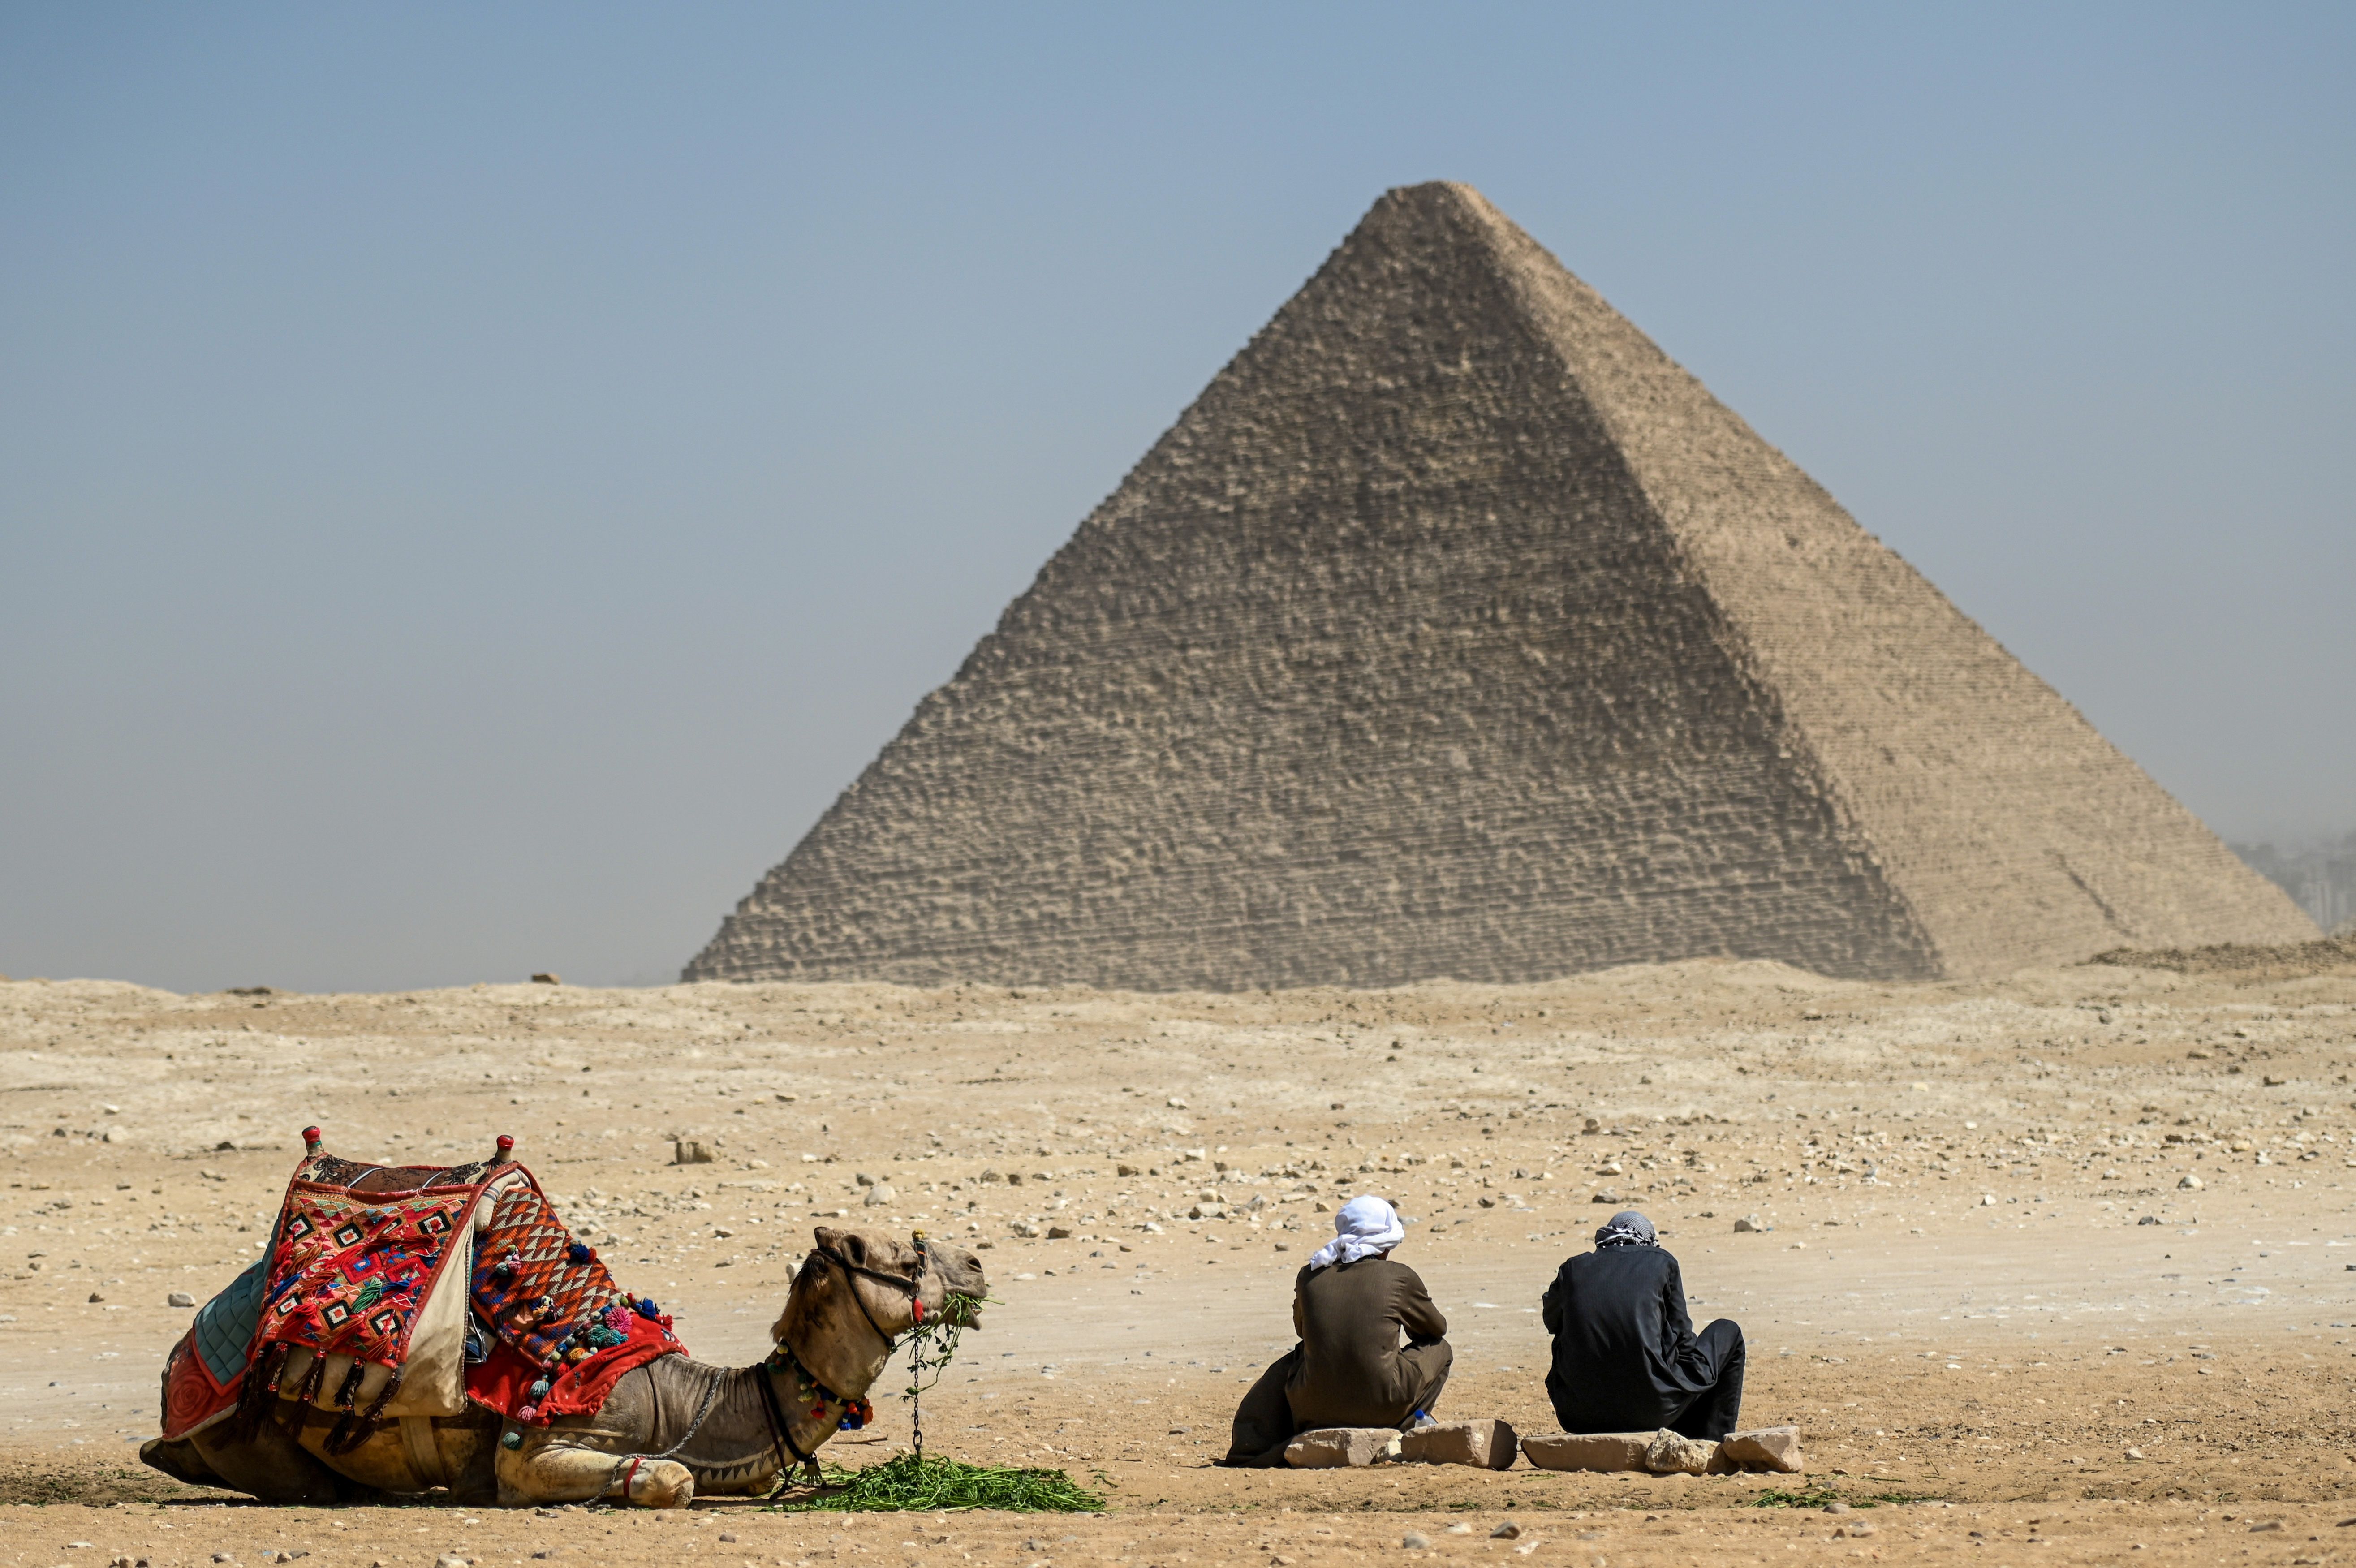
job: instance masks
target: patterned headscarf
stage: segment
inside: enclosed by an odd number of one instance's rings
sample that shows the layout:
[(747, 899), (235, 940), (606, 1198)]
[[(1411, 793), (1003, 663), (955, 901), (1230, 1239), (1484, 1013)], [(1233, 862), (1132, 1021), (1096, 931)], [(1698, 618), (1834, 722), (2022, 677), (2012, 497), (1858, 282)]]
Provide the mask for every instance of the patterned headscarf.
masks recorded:
[(1392, 1205), (1380, 1197), (1369, 1195), (1355, 1197), (1343, 1207), (1335, 1218), (1336, 1237), (1312, 1255), (1309, 1267), (1321, 1268), (1337, 1262), (1355, 1262), (1366, 1257), (1389, 1251), (1404, 1240), (1404, 1227)]
[(1597, 1250), (1619, 1246), (1658, 1246), (1657, 1236), (1654, 1224), (1636, 1210), (1623, 1210), (1615, 1215), (1594, 1234)]

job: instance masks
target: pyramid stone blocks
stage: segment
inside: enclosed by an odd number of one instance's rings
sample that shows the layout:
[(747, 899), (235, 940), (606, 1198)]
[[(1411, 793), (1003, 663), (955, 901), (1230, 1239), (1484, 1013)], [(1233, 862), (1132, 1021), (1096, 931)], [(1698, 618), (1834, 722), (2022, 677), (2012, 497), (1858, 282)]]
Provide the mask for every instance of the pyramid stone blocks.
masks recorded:
[(1392, 191), (1178, 421), (807, 836), (732, 914), (685, 978), (1077, 983), (1150, 990), (1532, 981), (1612, 964), (1715, 956), (1782, 960), (1839, 977), (1981, 977), (2116, 948), (2311, 939), (2310, 923), (2069, 706), (1599, 297), (1468, 187), (1436, 183)]

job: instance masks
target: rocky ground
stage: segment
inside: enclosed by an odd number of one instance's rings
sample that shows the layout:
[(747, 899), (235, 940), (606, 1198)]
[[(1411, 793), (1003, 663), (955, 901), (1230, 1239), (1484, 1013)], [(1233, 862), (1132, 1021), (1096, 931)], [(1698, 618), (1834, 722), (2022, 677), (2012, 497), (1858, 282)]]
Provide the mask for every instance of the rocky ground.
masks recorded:
[[(1855, 985), (1757, 962), (1635, 968), (1541, 986), (1199, 995), (710, 984), (630, 992), (518, 984), (371, 997), (167, 993), (102, 982), (0, 983), (0, 1479), (5, 1562), (183, 1565), (306, 1552), (324, 1568), (576, 1552), (679, 1561), (1322, 1563), (1373, 1552), (1633, 1564), (1715, 1552), (2019, 1555), (2321, 1562), (2349, 1554), (2356, 1271), (2356, 964), (2326, 955), (2265, 964), (2092, 965), (1979, 985)], [(136, 1465), (135, 1443), (155, 1431), (157, 1369), (189, 1316), (169, 1293), (208, 1296), (256, 1253), (308, 1122), (350, 1156), (436, 1162), (482, 1154), (502, 1131), (631, 1288), (658, 1296), (700, 1356), (752, 1360), (815, 1222), (920, 1228), (981, 1245), (997, 1304), (926, 1410), (928, 1449), (1103, 1477), (1104, 1517), (795, 1517), (719, 1503), (675, 1519), (605, 1511), (481, 1516), (445, 1509), (271, 1510), (181, 1488)], [(1556, 1265), (1615, 1207), (1643, 1208), (1681, 1259), (1697, 1316), (1738, 1318), (1752, 1346), (1747, 1420), (1804, 1426), (1807, 1477), (1659, 1479), (1423, 1469), (1278, 1474), (1211, 1469), (1241, 1386), (1288, 1343), (1290, 1279), (1346, 1196), (1390, 1195), (1414, 1220), (1405, 1250), (1451, 1320), (1458, 1368), (1440, 1413), (1549, 1430), (1536, 1301)], [(906, 1440), (905, 1411), (886, 1398), (870, 1441), (839, 1444), (857, 1463)], [(680, 1141), (704, 1144), (710, 1164), (673, 1165)]]

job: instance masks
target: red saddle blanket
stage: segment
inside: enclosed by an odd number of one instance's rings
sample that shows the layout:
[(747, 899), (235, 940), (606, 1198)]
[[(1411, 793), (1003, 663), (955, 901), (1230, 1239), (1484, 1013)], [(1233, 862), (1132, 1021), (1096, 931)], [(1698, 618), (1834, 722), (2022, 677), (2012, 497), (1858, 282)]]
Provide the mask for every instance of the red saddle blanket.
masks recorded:
[[(541, 1423), (557, 1415), (594, 1412), (625, 1371), (682, 1348), (655, 1304), (623, 1292), (594, 1251), (573, 1238), (503, 1137), (497, 1159), (445, 1168), (366, 1165), (325, 1154), (311, 1129), (262, 1261), (201, 1310), (166, 1367), (164, 1435), (178, 1438), (246, 1404), (257, 1419), (273, 1393), (342, 1409), (354, 1419), (337, 1434), (357, 1443), (394, 1403), (425, 1305), (439, 1288), (461, 1289), (476, 1329), (466, 1335), (465, 1397), (514, 1419)], [(310, 1351), (294, 1363), (309, 1374), (301, 1388), (280, 1386), (291, 1352)], [(322, 1386), (331, 1357), (349, 1358), (337, 1390)]]

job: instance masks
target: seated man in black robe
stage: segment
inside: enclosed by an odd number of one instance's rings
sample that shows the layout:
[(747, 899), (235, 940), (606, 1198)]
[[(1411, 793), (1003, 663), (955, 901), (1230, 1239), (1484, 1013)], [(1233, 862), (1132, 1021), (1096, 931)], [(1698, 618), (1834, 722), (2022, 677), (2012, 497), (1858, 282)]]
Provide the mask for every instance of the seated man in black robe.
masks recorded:
[(1313, 1255), (1297, 1277), (1292, 1319), (1301, 1342), (1267, 1369), (1243, 1399), (1233, 1420), (1226, 1466), (1280, 1466), (1286, 1444), (1300, 1431), (1329, 1427), (1410, 1427), (1428, 1423), (1449, 1374), (1453, 1354), (1446, 1340), (1447, 1324), (1416, 1272), (1388, 1255), (1404, 1238), (1404, 1228), (1390, 1203), (1367, 1195), (1351, 1200), (1336, 1217), (1337, 1236)]
[(1730, 1320), (1716, 1320), (1697, 1335), (1691, 1327), (1678, 1263), (1659, 1244), (1653, 1224), (1633, 1209), (1617, 1214), (1597, 1232), (1595, 1251), (1568, 1258), (1543, 1298), (1543, 1323), (1553, 1337), (1552, 1365), (1545, 1384), (1562, 1429), (1569, 1433), (1643, 1432), (1666, 1428), (1687, 1437), (1716, 1440), (1736, 1429), (1746, 1355), (1741, 1329)]

